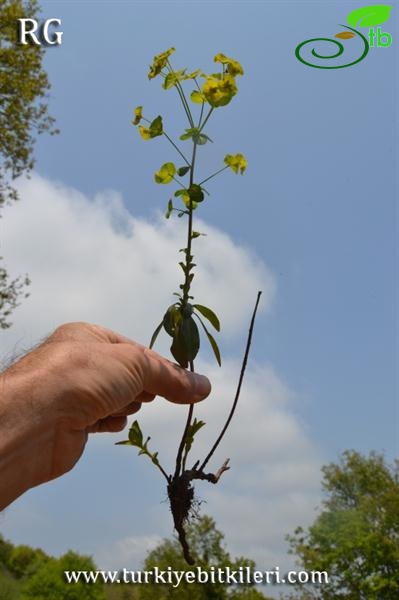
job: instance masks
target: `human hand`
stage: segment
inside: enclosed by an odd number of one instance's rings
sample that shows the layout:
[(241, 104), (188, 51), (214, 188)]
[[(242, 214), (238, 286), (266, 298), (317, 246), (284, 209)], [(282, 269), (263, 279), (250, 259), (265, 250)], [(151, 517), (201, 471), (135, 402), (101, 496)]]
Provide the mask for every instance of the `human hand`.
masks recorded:
[[(89, 433), (104, 431), (120, 431), (125, 427), (128, 415), (136, 412), (143, 402), (150, 402), (157, 394), (175, 403), (190, 403), (202, 400), (209, 394), (211, 387), (207, 378), (184, 370), (156, 353), (126, 337), (100, 326), (79, 322), (62, 325), (43, 343), (0, 375), (0, 416), (2, 440), (0, 444), (0, 466), (7, 467), (1, 478), (7, 490), (0, 485), (0, 509), (27, 489), (61, 475), (72, 468), (83, 452)], [(3, 458), (15, 457), (10, 463)]]

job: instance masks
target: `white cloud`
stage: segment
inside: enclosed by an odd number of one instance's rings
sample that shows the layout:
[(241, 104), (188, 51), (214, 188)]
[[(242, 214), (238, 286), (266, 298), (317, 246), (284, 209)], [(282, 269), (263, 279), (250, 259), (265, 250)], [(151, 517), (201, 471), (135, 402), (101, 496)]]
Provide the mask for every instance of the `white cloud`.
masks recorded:
[[(186, 234), (184, 223), (179, 219), (166, 220), (159, 214), (151, 221), (135, 218), (124, 207), (120, 195), (113, 191), (98, 193), (92, 201), (76, 190), (34, 175), (31, 180), (21, 182), (18, 186), (22, 200), (9, 209), (1, 223), (1, 250), (11, 274), (28, 273), (32, 280), (30, 297), (14, 312), (12, 329), (2, 332), (2, 352), (12, 350), (16, 343), (28, 344), (45, 335), (62, 322), (76, 320), (96, 322), (120, 331), (145, 343), (173, 299), (172, 292), (177, 290), (182, 278), (177, 262), (181, 259), (177, 250), (184, 246)], [(263, 308), (269, 311), (275, 292), (274, 279), (267, 267), (249, 250), (235, 246), (228, 235), (198, 220), (196, 227), (208, 235), (196, 240), (195, 253), (198, 264), (194, 281), (196, 301), (212, 306), (222, 317), (223, 333), (226, 339), (240, 333), (247, 323), (258, 289), (263, 289)], [(240, 288), (237, 294), (238, 274)]]
[[(157, 215), (152, 221), (135, 218), (124, 207), (120, 195), (115, 192), (103, 192), (91, 200), (79, 192), (35, 175), (31, 180), (20, 183), (21, 201), (8, 210), (0, 224), (2, 228), (0, 252), (5, 257), (9, 270), (15, 274), (28, 272), (32, 279), (31, 296), (14, 312), (12, 329), (2, 332), (1, 354), (28, 347), (63, 322), (73, 320), (96, 321), (145, 343), (169, 303), (181, 277), (177, 266), (177, 249), (184, 245), (184, 225), (179, 218), (168, 221)], [(318, 455), (295, 411), (295, 395), (268, 364), (255, 364), (252, 359), (243, 388), (236, 415), (226, 437), (209, 466), (210, 470), (218, 468), (226, 456), (231, 457), (231, 468), (216, 487), (202, 482), (198, 487), (199, 496), (208, 500), (204, 510), (214, 516), (233, 553), (247, 555), (257, 560), (261, 568), (288, 567), (289, 560), (285, 554), (284, 535), (296, 526), (310, 521), (317, 501), (320, 475)], [(257, 290), (263, 289), (263, 310), (270, 310), (275, 293), (274, 279), (268, 268), (249, 250), (238, 246), (224, 233), (203, 222), (196, 227), (209, 235), (195, 243), (199, 267), (194, 278), (196, 299), (214, 308), (222, 318), (225, 342), (246, 331)], [(196, 414), (208, 424), (198, 435), (192, 458), (204, 457), (226, 418), (234, 395), (241, 364), (226, 358), (222, 369), (198, 360), (198, 369), (208, 374), (214, 387), (211, 398), (196, 408)], [(162, 461), (170, 468), (176, 448), (184, 423), (186, 410), (158, 398), (140, 412), (140, 422), (145, 433), (151, 436)], [(150, 519), (145, 510), (131, 519), (131, 524), (149, 522), (143, 535), (99, 542), (95, 557), (102, 567), (111, 568), (137, 564), (145, 552), (156, 544), (165, 529), (157, 519)], [(97, 436), (91, 445), (110, 443), (110, 436)], [(171, 516), (164, 504), (157, 513), (164, 521)], [(30, 501), (23, 498), (14, 510), (24, 512), (24, 504)], [(165, 342), (156, 349), (168, 350)]]
[(162, 540), (161, 536), (155, 535), (133, 536), (125, 537), (111, 544), (105, 544), (96, 554), (95, 560), (98, 565), (105, 566), (107, 570), (118, 570), (124, 568), (135, 570), (142, 566), (143, 560), (147, 553), (155, 548)]

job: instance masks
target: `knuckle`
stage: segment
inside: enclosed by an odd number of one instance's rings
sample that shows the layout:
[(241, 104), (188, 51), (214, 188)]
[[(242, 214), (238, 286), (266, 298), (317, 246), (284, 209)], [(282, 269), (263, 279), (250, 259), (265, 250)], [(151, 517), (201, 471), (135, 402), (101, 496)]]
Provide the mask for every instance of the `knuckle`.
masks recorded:
[(86, 323), (77, 321), (75, 322), (70, 322), (64, 323), (58, 326), (50, 337), (49, 339), (53, 339), (60, 340), (70, 337), (71, 334), (77, 330), (87, 325)]

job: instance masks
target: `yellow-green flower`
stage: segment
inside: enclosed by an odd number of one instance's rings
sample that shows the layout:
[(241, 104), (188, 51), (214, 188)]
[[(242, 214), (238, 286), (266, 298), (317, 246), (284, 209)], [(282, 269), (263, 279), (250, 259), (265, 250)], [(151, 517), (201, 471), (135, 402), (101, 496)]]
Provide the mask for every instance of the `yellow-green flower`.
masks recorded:
[(206, 99), (204, 95), (200, 92), (197, 90), (193, 90), (190, 96), (192, 102), (197, 103), (202, 103), (206, 101)]
[(240, 171), (240, 174), (243, 174), (247, 167), (247, 161), (244, 156), (244, 155), (239, 153), (235, 155), (226, 155), (224, 159), (225, 164), (228, 165), (237, 175)]
[(214, 61), (227, 65), (227, 71), (231, 76), (243, 75), (244, 71), (242, 65), (237, 61), (226, 56), (222, 53), (218, 53), (214, 58)]
[(201, 73), (200, 69), (186, 75), (186, 69), (182, 69), (184, 70), (170, 72), (165, 78), (162, 87), (167, 90), (179, 83), (179, 82), (191, 79), (193, 79)]
[(143, 117), (142, 114), (142, 106), (137, 106), (134, 111), (134, 119), (132, 120), (132, 124), (134, 125), (138, 125)]
[(138, 128), (141, 135), (144, 140), (148, 140), (163, 134), (163, 127), (162, 118), (159, 114), (150, 124), (149, 127), (139, 126)]
[(164, 52), (154, 57), (152, 65), (150, 66), (150, 70), (148, 74), (148, 78), (151, 79), (157, 76), (162, 70), (166, 65), (169, 57), (176, 49), (172, 47)]
[(138, 128), (141, 135), (144, 140), (148, 140), (152, 138), (150, 129), (143, 126), (139, 126)]
[(212, 107), (220, 107), (228, 104), (237, 92), (237, 88), (234, 77), (230, 74), (226, 74), (222, 77), (218, 73), (207, 77), (202, 89), (202, 93), (208, 102)]
[(176, 168), (173, 162), (169, 162), (162, 165), (159, 171), (157, 171), (154, 175), (155, 182), (159, 184), (167, 184), (171, 182), (176, 172)]

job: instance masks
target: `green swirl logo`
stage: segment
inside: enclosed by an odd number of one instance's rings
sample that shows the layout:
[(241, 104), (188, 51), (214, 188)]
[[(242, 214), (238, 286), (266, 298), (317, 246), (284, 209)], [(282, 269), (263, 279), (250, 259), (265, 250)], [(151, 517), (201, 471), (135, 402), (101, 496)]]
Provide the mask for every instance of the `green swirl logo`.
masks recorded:
[[(311, 53), (315, 58), (323, 60), (329, 60), (338, 58), (344, 53), (345, 49), (344, 45), (336, 39), (326, 38), (322, 37), (309, 39), (301, 43), (296, 47), (295, 52), (296, 57), (299, 61), (307, 66), (320, 69), (339, 69), (352, 66), (362, 61), (367, 55), (370, 48), (375, 46), (375, 39), (377, 38), (376, 46), (380, 48), (390, 46), (392, 42), (392, 36), (388, 33), (382, 32), (380, 27), (375, 31), (373, 27), (386, 22), (390, 16), (390, 12), (393, 7), (388, 5), (374, 5), (356, 9), (348, 15), (347, 20), (350, 26), (344, 25), (339, 25), (347, 30), (340, 32), (334, 36), (341, 40), (348, 40), (357, 36), (361, 39), (363, 43), (360, 57), (348, 63), (339, 65), (324, 64), (314, 64), (303, 58), (302, 49), (309, 44), (314, 44), (318, 42), (327, 42), (334, 45), (335, 52), (327, 55), (318, 53), (313, 46)], [(369, 27), (368, 38), (357, 29), (354, 27)]]

